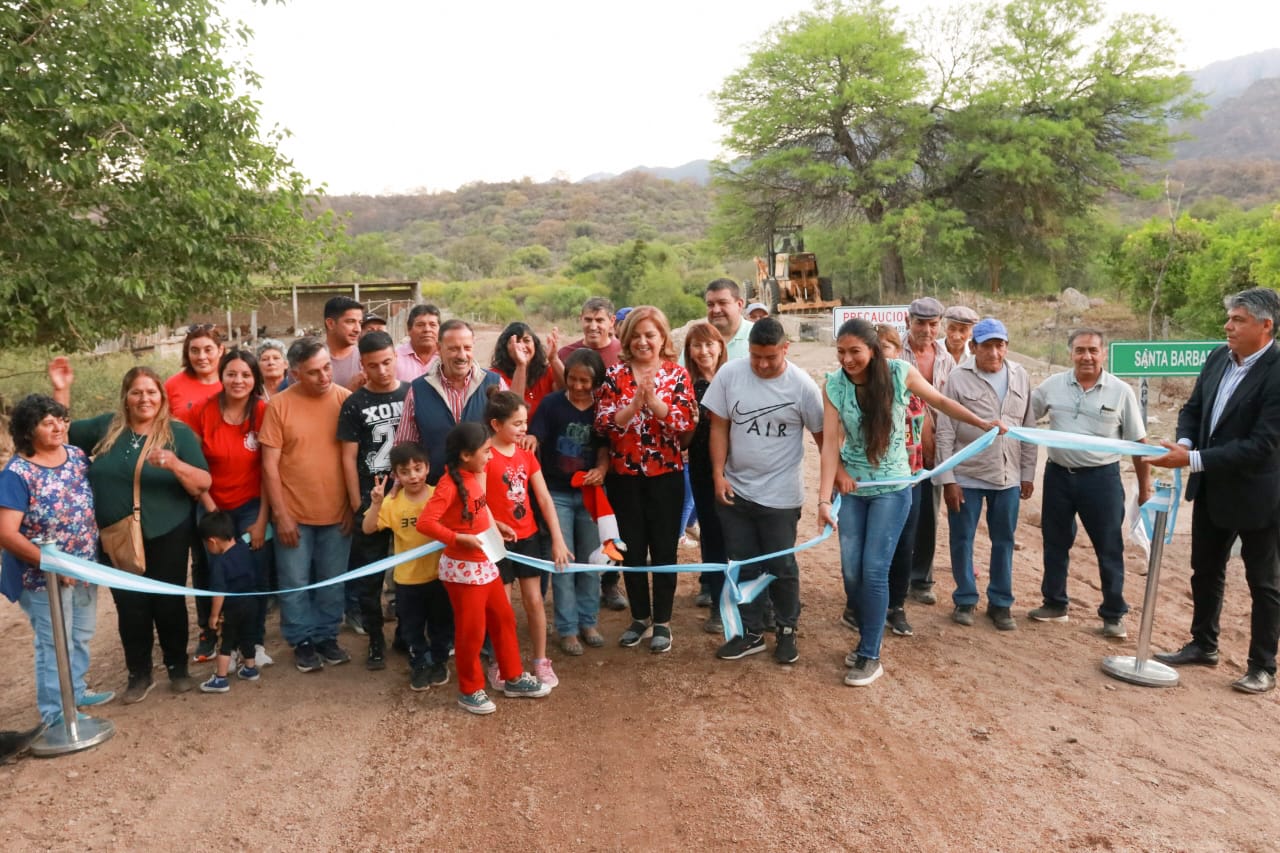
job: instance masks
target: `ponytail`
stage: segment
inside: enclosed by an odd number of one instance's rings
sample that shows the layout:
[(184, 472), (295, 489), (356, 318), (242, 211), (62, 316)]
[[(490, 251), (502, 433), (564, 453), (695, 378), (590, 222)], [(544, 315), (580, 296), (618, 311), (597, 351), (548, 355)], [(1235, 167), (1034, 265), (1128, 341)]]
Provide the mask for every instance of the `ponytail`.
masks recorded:
[(461, 469), (462, 455), (476, 453), (489, 438), (488, 430), (482, 425), (474, 422), (463, 422), (453, 427), (447, 435), (445, 441), (446, 472), (455, 485), (462, 503), (462, 520), (468, 523), (475, 517), (469, 505), (469, 497), (463, 481)]

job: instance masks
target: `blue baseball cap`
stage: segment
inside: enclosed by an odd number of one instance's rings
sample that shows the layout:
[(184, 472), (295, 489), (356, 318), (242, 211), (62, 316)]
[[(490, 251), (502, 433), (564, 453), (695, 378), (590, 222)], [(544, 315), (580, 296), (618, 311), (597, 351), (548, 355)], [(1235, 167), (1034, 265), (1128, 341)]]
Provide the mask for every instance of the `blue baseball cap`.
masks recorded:
[(634, 309), (630, 306), (629, 306), (618, 309), (616, 313), (615, 318), (615, 324), (621, 324), (629, 313)]
[(1006, 328), (1002, 322), (992, 317), (987, 317), (976, 323), (973, 329), (972, 338), (975, 343), (980, 344), (991, 339), (998, 339), (1008, 342), (1009, 338)]

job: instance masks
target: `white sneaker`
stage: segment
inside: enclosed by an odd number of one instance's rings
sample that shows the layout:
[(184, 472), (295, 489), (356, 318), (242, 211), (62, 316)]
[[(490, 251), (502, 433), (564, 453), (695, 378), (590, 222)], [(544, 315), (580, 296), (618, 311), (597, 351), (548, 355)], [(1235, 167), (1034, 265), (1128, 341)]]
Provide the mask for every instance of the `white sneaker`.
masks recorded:
[(263, 645), (255, 645), (255, 659), (256, 663), (259, 668), (272, 665), (274, 662), (273, 658), (267, 653)]

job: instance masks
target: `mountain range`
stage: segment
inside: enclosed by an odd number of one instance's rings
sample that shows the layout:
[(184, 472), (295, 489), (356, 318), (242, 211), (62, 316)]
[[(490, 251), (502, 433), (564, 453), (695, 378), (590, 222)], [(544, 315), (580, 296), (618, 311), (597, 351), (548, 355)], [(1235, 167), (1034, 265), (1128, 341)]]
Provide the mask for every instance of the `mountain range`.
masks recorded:
[[(1280, 47), (1213, 63), (1190, 73), (1208, 108), (1198, 120), (1175, 127), (1177, 133), (1191, 137), (1174, 146), (1174, 161), (1202, 160), (1227, 161), (1280, 161)], [(699, 159), (673, 167), (637, 166), (621, 174), (637, 173), (675, 181), (691, 181), (704, 186), (710, 179), (710, 160)], [(619, 176), (599, 171), (584, 178), (579, 183), (598, 183)]]

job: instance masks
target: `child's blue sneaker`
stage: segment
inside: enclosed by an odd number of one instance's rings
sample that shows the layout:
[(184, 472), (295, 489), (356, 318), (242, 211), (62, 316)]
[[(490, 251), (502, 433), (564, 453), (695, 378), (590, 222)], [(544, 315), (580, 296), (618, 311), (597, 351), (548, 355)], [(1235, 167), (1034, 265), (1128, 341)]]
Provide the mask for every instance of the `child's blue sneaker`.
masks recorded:
[(78, 707), (89, 707), (106, 704), (112, 701), (115, 697), (115, 692), (110, 690), (101, 692), (87, 692), (80, 697), (76, 703)]
[(224, 693), (229, 692), (230, 688), (229, 680), (224, 676), (219, 676), (215, 674), (207, 681), (200, 684), (200, 691), (207, 693)]
[(238, 679), (249, 681), (258, 681), (261, 673), (257, 667), (241, 666), (237, 672)]
[(459, 694), (458, 705), (470, 713), (480, 715), (492, 714), (496, 710), (496, 706), (489, 698), (483, 689), (469, 694)]
[(505, 681), (502, 688), (504, 696), (512, 698), (539, 698), (548, 695), (552, 689), (549, 685), (541, 681), (535, 676), (526, 672), (516, 679)]

